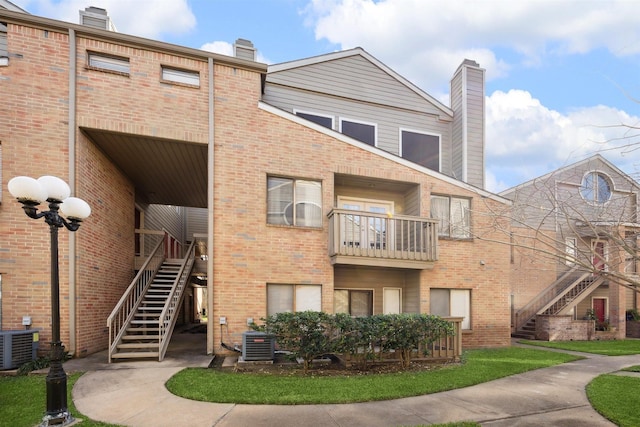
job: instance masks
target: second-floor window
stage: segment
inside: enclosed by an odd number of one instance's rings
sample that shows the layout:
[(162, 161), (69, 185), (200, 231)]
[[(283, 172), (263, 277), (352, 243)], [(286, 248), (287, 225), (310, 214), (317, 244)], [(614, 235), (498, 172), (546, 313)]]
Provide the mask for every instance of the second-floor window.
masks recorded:
[(198, 87), (200, 86), (200, 76), (198, 71), (179, 69), (165, 66), (161, 66), (161, 78), (163, 81), (183, 84)]
[(298, 226), (303, 227), (322, 227), (322, 194), (321, 183), (317, 181), (290, 178), (276, 177), (268, 177), (267, 184), (267, 221), (269, 224)]
[(329, 129), (333, 129), (333, 118), (329, 116), (326, 116), (315, 114), (299, 111), (295, 111), (295, 114), (300, 117), (325, 127)]
[(88, 52), (88, 65), (90, 68), (128, 75), (130, 72), (130, 63), (128, 58), (114, 56), (93, 52)]
[(435, 171), (440, 171), (440, 136), (429, 134), (405, 130), (400, 130), (401, 144), (400, 156), (404, 158), (425, 167)]
[(0, 22), (0, 66), (7, 66), (9, 62), (8, 57), (7, 32), (7, 24), (3, 22)]
[(439, 236), (455, 238), (471, 238), (471, 226), (470, 199), (458, 197), (449, 196), (431, 195), (431, 217), (439, 220), (438, 231)]
[(365, 143), (372, 146), (376, 146), (376, 125), (368, 123), (352, 121), (353, 120), (340, 119), (340, 132), (343, 134)]

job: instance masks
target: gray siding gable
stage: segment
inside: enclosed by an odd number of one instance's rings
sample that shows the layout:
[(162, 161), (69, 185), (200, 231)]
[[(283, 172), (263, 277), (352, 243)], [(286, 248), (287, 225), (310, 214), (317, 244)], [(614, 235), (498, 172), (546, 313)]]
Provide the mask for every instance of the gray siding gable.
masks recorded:
[(328, 94), (333, 96), (398, 108), (402, 108), (436, 116), (441, 120), (451, 121), (453, 114), (451, 110), (377, 60), (360, 48), (297, 61), (269, 66), (266, 82), (288, 87)]

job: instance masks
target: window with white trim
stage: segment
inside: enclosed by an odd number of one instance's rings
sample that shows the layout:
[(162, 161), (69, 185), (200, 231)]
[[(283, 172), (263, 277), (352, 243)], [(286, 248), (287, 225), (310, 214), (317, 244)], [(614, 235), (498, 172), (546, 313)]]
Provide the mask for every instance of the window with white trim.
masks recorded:
[(406, 130), (400, 130), (401, 138), (400, 155), (401, 157), (435, 171), (440, 171), (440, 136), (436, 135)]
[(610, 200), (612, 193), (612, 186), (608, 177), (601, 173), (593, 171), (586, 174), (583, 178), (580, 189), (580, 193), (585, 200), (595, 203), (604, 204)]
[(277, 313), (286, 312), (295, 312), (311, 310), (312, 311), (321, 311), (322, 289), (321, 285), (280, 284), (267, 284), (267, 315), (270, 316)]
[(349, 289), (334, 289), (334, 313), (345, 313), (355, 317), (364, 317), (373, 315), (373, 290)]
[(343, 119), (340, 119), (340, 132), (343, 134), (365, 143), (372, 146), (376, 146), (376, 140), (377, 128), (375, 124), (366, 123)]
[(186, 85), (200, 87), (200, 74), (198, 71), (179, 69), (165, 66), (161, 66), (161, 79), (166, 82), (185, 84)]
[(315, 114), (310, 113), (301, 111), (294, 111), (294, 115), (295, 114), (300, 117), (322, 126), (329, 129), (333, 129), (333, 117)]
[(451, 196), (431, 195), (431, 217), (439, 220), (438, 231), (439, 236), (455, 238), (471, 238), (471, 222), (470, 199)]
[(7, 24), (4, 22), (0, 22), (0, 66), (8, 66), (9, 62), (8, 54), (7, 33), (8, 29), (7, 28)]
[(430, 288), (430, 314), (442, 317), (463, 317), (462, 326), (463, 331), (471, 329), (471, 290), (467, 289), (450, 289)]
[(304, 227), (322, 227), (322, 190), (320, 181), (276, 177), (267, 177), (267, 224), (286, 225)]
[(565, 240), (565, 264), (568, 266), (574, 266), (575, 264), (577, 252), (577, 239), (572, 237), (566, 237)]
[(88, 52), (88, 67), (101, 70), (130, 75), (130, 63), (128, 58), (109, 55), (102, 54), (94, 52)]

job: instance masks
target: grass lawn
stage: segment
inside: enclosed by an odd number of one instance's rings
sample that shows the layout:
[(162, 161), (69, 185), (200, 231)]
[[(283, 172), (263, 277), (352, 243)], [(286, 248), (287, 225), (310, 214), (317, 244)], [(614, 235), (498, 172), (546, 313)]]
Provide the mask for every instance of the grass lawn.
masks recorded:
[(617, 340), (595, 341), (554, 341), (554, 342), (521, 340), (521, 343), (530, 345), (574, 351), (605, 355), (610, 356), (618, 356), (636, 354), (640, 353), (640, 340)]
[[(640, 425), (640, 393), (640, 377), (632, 377), (607, 374), (596, 377), (586, 388), (587, 396), (594, 409), (617, 425), (624, 427), (634, 427)], [(640, 366), (635, 366), (624, 370), (635, 372), (640, 372)]]
[[(46, 387), (45, 383), (46, 375), (15, 376), (0, 376), (0, 425), (15, 427), (32, 427), (40, 424), (46, 411)], [(73, 385), (81, 374), (71, 374), (68, 379), (67, 387), (68, 393), (68, 409), (74, 418), (78, 418), (84, 420), (79, 425), (86, 427), (117, 427), (116, 425), (92, 421), (78, 413), (71, 399), (71, 392)]]
[(487, 350), (473, 350), (465, 352), (463, 364), (447, 366), (426, 371), (373, 375), (357, 375), (345, 373), (341, 376), (314, 376), (312, 371), (306, 376), (296, 375), (277, 375), (265, 373), (238, 373), (200, 368), (190, 368), (179, 372), (167, 382), (167, 387), (173, 394), (194, 400), (225, 403), (269, 404), (300, 404), (345, 403), (393, 399), (433, 393), (465, 387), (519, 373), (575, 360), (579, 358), (566, 354), (541, 350), (512, 347)]

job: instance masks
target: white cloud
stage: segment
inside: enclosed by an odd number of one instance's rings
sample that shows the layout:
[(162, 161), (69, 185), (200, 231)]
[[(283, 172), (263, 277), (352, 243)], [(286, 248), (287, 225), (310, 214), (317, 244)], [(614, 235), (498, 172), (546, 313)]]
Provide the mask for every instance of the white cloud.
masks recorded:
[(428, 1), (422, 0), (312, 0), (303, 13), (307, 22), (314, 27), (316, 39), (325, 39), (343, 48), (362, 47), (435, 96), (443, 89), (436, 85), (448, 80), (463, 58), (475, 59), (487, 72), (487, 80), (504, 76), (514, 65), (537, 66), (543, 56), (582, 53), (604, 47), (618, 57), (640, 53), (640, 27), (637, 23), (637, 17), (640, 13), (640, 2), (620, 0), (600, 1), (575, 1), (495, 0), (488, 2), (465, 0)]
[(545, 107), (528, 92), (520, 90), (512, 90), (506, 93), (497, 91), (487, 97), (486, 112), (486, 142), (487, 188), (493, 191), (498, 191), (544, 174), (563, 166), (583, 159), (596, 153), (600, 153), (627, 173), (632, 174), (638, 171), (639, 164), (634, 159), (636, 144), (640, 143), (638, 132), (633, 127), (640, 123), (640, 117), (633, 117), (622, 111), (611, 107), (599, 106), (577, 109), (566, 114), (562, 114)]
[(203, 45), (199, 48), (202, 50), (225, 55), (229, 56), (233, 56), (233, 45), (227, 42), (221, 41), (213, 41), (215, 42), (210, 42)]
[(118, 30), (121, 32), (148, 38), (157, 39), (163, 34), (179, 34), (187, 32), (195, 28), (196, 20), (186, 0), (136, 0), (135, 2), (118, 0), (13, 0), (21, 7), (28, 10), (36, 10), (38, 15), (73, 23), (79, 23), (79, 12), (89, 6), (93, 6), (105, 9)]

